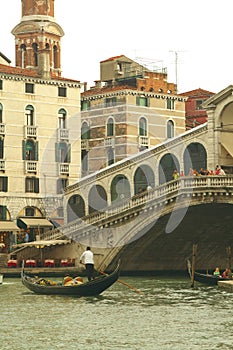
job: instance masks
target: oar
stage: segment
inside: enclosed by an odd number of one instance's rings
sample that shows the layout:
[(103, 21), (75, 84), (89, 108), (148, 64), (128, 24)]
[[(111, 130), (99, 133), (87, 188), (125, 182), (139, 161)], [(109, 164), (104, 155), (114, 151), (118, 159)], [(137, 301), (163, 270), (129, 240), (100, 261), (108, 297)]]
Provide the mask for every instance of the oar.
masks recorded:
[[(118, 279), (117, 278), (117, 282), (128, 287), (129, 288), (140, 294), (143, 294), (143, 292), (136, 288)], [(103, 275), (108, 276), (108, 274), (102, 271), (98, 270), (96, 270), (97, 272)], [(84, 265), (86, 264), (82, 263), (80, 264)]]
[[(140, 294), (143, 294), (143, 292), (136, 288), (118, 279), (117, 278), (117, 282), (126, 286), (131, 289)], [(108, 274), (106, 274), (106, 273), (99, 270), (95, 270), (101, 274), (106, 275), (104, 276), (108, 276)]]

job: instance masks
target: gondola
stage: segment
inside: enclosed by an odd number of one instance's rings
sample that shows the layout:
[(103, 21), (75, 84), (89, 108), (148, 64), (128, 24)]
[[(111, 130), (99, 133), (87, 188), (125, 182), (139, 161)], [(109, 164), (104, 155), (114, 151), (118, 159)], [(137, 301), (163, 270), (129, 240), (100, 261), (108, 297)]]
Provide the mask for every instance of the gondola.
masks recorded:
[(230, 278), (222, 278), (224, 277), (209, 274), (199, 273), (195, 271), (194, 274), (194, 280), (201, 283), (209, 285), (218, 285), (218, 281), (230, 280)]
[(50, 281), (43, 279), (39, 279), (36, 277), (31, 277), (26, 274), (24, 270), (24, 266), (22, 266), (21, 274), (21, 278), (23, 285), (33, 292), (37, 294), (50, 295), (65, 295), (81, 297), (84, 296), (95, 296), (100, 294), (111, 286), (118, 280), (120, 269), (120, 264), (118, 263), (117, 267), (111, 274), (107, 275), (106, 274), (99, 276), (88, 282), (81, 284), (70, 285), (68, 286), (62, 284), (62, 282), (56, 283), (50, 283)]

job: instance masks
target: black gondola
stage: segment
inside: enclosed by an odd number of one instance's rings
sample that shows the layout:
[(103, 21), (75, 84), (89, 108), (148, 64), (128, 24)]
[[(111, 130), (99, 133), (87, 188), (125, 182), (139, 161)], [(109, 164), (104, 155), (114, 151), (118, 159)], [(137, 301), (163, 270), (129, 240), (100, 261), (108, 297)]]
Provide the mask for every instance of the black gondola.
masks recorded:
[(209, 285), (218, 285), (218, 281), (231, 280), (228, 278), (224, 278), (220, 276), (215, 275), (207, 274), (202, 273), (194, 272), (194, 280), (201, 283)]
[(51, 284), (44, 280), (44, 284), (41, 284), (41, 280), (35, 277), (31, 277), (25, 274), (24, 267), (22, 267), (21, 276), (22, 283), (31, 291), (37, 294), (52, 295), (66, 295), (82, 297), (83, 296), (95, 296), (100, 294), (106, 290), (118, 280), (120, 268), (120, 264), (118, 263), (117, 267), (111, 274), (107, 275), (101, 275), (90, 281), (82, 284), (77, 284), (73, 285), (65, 286), (61, 283)]

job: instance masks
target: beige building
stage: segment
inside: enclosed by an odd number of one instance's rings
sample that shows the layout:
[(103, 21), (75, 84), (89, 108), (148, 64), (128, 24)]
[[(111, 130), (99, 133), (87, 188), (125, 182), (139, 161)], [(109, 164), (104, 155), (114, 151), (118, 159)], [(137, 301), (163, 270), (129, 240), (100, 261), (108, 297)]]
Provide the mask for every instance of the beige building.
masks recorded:
[(82, 176), (92, 173), (100, 169), (141, 151), (154, 146), (185, 131), (185, 105), (186, 97), (176, 94), (176, 84), (167, 82), (167, 72), (165, 68), (161, 69), (151, 70), (145, 66), (130, 59), (123, 55), (120, 55), (100, 62), (100, 81), (96, 81), (96, 85), (89, 90), (82, 93), (81, 101), (82, 139)]
[(15, 37), (15, 45), (16, 67), (11, 67), (5, 56), (1, 54), (0, 69), (0, 242), (4, 243), (7, 251), (14, 238), (11, 233), (13, 231), (30, 229), (30, 239), (35, 239), (36, 235), (52, 227), (51, 219), (57, 222), (63, 220), (63, 208), (62, 195), (64, 187), (77, 181), (80, 176), (80, 96), (81, 82), (61, 77), (60, 54), (60, 42), (63, 32), (54, 19), (54, 1), (39, 2), (35, 0), (24, 0), (22, 4), (22, 17), (20, 23), (11, 31)]

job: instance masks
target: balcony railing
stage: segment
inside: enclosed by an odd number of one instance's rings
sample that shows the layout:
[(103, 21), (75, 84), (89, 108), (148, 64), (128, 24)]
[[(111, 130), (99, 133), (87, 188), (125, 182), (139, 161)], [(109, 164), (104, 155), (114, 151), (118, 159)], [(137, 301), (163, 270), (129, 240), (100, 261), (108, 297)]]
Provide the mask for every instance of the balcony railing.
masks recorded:
[(84, 150), (88, 150), (89, 148), (89, 140), (87, 139), (82, 139), (81, 142), (81, 149)]
[(0, 171), (5, 171), (5, 160), (1, 159), (0, 160)]
[(104, 139), (104, 146), (107, 147), (113, 147), (114, 149), (115, 145), (115, 138), (113, 137), (108, 137)]
[(31, 137), (36, 138), (37, 136), (37, 126), (29, 126), (27, 125), (23, 128), (25, 128), (24, 132), (25, 136), (25, 138)]
[(36, 173), (37, 171), (37, 161), (25, 161), (25, 172), (28, 173)]
[(1, 123), (0, 124), (0, 134), (5, 135), (5, 124)]
[(69, 174), (69, 164), (67, 163), (59, 163), (59, 173), (60, 175), (65, 174)]
[(58, 141), (69, 140), (69, 130), (67, 129), (59, 129), (61, 128), (57, 129), (58, 135)]
[(144, 146), (144, 147), (148, 147), (149, 145), (149, 138), (146, 136), (139, 136), (138, 139), (139, 147)]

